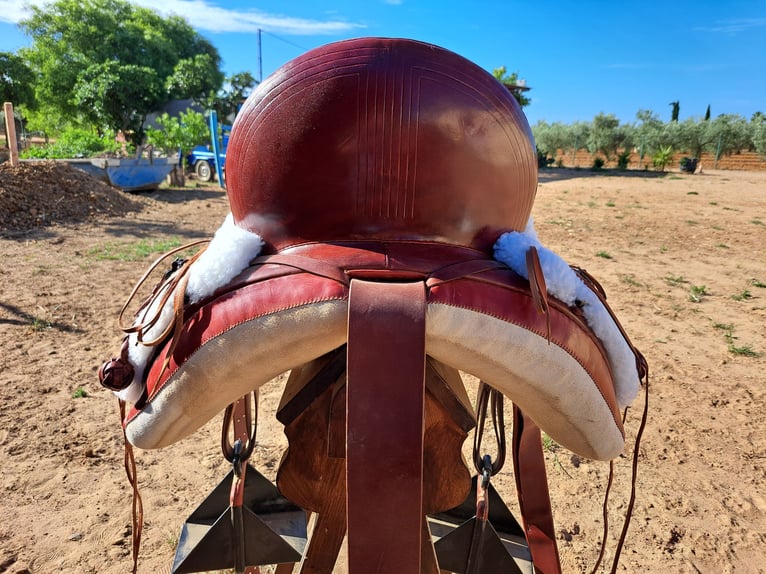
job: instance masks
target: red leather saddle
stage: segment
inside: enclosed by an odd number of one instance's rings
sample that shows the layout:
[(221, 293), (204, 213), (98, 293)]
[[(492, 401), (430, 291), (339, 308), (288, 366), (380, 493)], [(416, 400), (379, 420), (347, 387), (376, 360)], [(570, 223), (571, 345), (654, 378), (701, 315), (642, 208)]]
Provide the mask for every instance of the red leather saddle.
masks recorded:
[[(525, 229), (538, 185), (536, 154), (528, 124), (511, 93), (488, 74), (462, 57), (432, 45), (399, 39), (358, 39), (327, 45), (293, 60), (261, 84), (246, 102), (234, 124), (227, 154), (227, 190), (235, 225), (264, 239), (264, 250), (240, 274), (198, 302), (181, 306), (173, 340), (160, 341), (145, 373), (145, 394), (123, 421), (129, 441), (142, 448), (164, 447), (191, 433), (234, 401), (274, 377), (348, 344), (347, 465), (377, 459), (380, 465), (349, 478), (349, 526), (374, 516), (381, 521), (410, 479), (422, 481), (422, 464), (411, 464), (422, 452), (423, 377), (426, 356), (475, 375), (502, 392), (557, 442), (588, 458), (609, 459), (620, 453), (625, 443), (609, 357), (577, 307), (557, 301), (492, 257), (492, 246), (502, 233)], [(421, 508), (415, 495), (406, 498), (412, 513), (407, 532), (416, 533), (417, 542), (400, 542), (397, 553), (381, 558), (388, 572), (420, 555)], [(375, 494), (373, 477), (388, 468), (409, 469), (398, 474), (394, 498)], [(371, 558), (349, 538), (350, 561), (360, 564)], [(366, 504), (354, 516), (352, 497), (366, 494)], [(407, 446), (397, 456), (391, 442)]]

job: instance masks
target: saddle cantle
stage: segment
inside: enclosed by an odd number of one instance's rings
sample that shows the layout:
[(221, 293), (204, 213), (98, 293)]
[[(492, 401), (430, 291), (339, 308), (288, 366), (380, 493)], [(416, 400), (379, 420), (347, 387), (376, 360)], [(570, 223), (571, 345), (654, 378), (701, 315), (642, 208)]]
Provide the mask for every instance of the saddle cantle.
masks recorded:
[[(257, 88), (244, 105), (232, 128), (227, 159), (227, 188), (232, 214), (205, 254), (178, 273), (196, 285), (208, 268), (221, 265), (221, 253), (235, 252), (241, 263), (214, 277), (201, 289), (180, 280), (166, 286), (137, 320), (139, 325), (150, 311), (162, 317), (148, 323), (166, 337), (143, 346), (140, 324), (129, 341), (137, 372), (133, 382), (143, 393), (124, 420), (129, 441), (142, 448), (160, 448), (188, 435), (236, 399), (283, 372), (306, 363), (347, 343), (349, 288), (353, 280), (418, 281), (425, 283), (425, 353), (446, 365), (474, 374), (505, 394), (558, 443), (588, 458), (611, 459), (623, 450), (624, 436), (619, 410), (635, 394), (633, 390), (615, 392), (615, 381), (622, 375), (638, 387), (635, 356), (618, 323), (596, 330), (588, 310), (595, 307), (608, 323), (613, 318), (595, 289), (583, 309), (580, 298), (560, 296), (550, 286), (541, 307), (539, 288), (547, 266), (544, 259), (540, 277), (494, 259), (492, 250), (502, 235), (521, 234), (527, 226), (537, 186), (536, 154), (529, 127), (515, 99), (497, 80), (464, 58), (432, 45), (400, 39), (356, 39), (320, 47), (285, 65)], [(250, 236), (249, 247), (220, 248), (232, 234)], [(592, 287), (577, 276), (578, 288)]]
[(407, 40), (365, 38), (329, 44), (297, 58), (266, 79), (245, 103), (234, 124), (227, 153), (227, 188), (235, 223), (262, 236), (273, 250), (306, 241), (335, 241), (341, 239), (412, 239), (445, 242), (488, 250), (502, 231), (524, 229), (531, 211), (537, 184), (537, 160), (530, 129), (518, 105), (503, 85), (468, 60), (436, 46)]

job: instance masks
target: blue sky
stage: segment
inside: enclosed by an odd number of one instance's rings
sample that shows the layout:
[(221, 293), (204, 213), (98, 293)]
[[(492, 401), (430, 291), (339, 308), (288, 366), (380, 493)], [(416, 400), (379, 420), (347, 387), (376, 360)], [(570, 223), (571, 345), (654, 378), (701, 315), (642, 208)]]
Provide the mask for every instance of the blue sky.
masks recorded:
[[(525, 110), (529, 121), (590, 121), (598, 112), (613, 113), (624, 122), (633, 122), (638, 109), (651, 109), (666, 121), (670, 119), (671, 101), (680, 101), (680, 119), (703, 116), (709, 104), (714, 116), (725, 112), (749, 117), (756, 111), (766, 112), (766, 3), (762, 0), (722, 0), (617, 2), (536, 0), (524, 1), (459, 2), (448, 0), (231, 0), (130, 0), (162, 12), (182, 15), (220, 50), (226, 74), (247, 70), (258, 75), (257, 29), (262, 29), (262, 64), (264, 76), (306, 50), (333, 41), (360, 36), (406, 37), (434, 43), (463, 55), (488, 70), (504, 65), (528, 82), (532, 102)], [(15, 25), (25, 14), (26, 0), (0, 0), (0, 51), (14, 51), (30, 42)]]

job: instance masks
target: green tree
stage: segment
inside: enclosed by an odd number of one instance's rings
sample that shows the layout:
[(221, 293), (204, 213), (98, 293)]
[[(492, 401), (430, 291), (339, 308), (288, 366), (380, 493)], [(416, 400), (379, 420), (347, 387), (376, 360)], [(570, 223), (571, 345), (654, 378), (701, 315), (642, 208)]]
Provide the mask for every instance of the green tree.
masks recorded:
[(758, 152), (761, 156), (766, 157), (766, 114), (757, 110), (751, 117), (750, 122), (751, 148), (754, 151)]
[(518, 78), (518, 72), (514, 72), (509, 75), (505, 66), (501, 66), (501, 67), (493, 69), (492, 75), (506, 87), (513, 95), (521, 107), (525, 107), (531, 103), (530, 99), (524, 95), (524, 92), (528, 90), (525, 81)]
[(258, 83), (249, 71), (245, 71), (233, 75), (227, 78), (224, 83), (224, 87), (219, 91), (209, 104), (208, 107), (215, 109), (219, 118), (223, 120), (237, 113), (241, 104), (249, 95), (252, 90)]
[(682, 122), (676, 122), (678, 130), (677, 139), (679, 149), (684, 150), (689, 153), (695, 158), (699, 158), (704, 150), (708, 148), (712, 141), (712, 137), (709, 129), (709, 122), (700, 121), (694, 118), (689, 118)]
[(752, 140), (751, 126), (748, 124), (747, 119), (737, 114), (721, 114), (711, 122), (705, 122), (707, 130), (706, 130), (709, 142), (707, 147), (709, 151), (715, 154), (716, 162), (721, 156), (739, 152), (750, 147)]
[(567, 150), (572, 146), (571, 139), (571, 134), (566, 125), (560, 122), (556, 122), (549, 124), (543, 120), (539, 120), (532, 128), (533, 135), (538, 149), (544, 153), (551, 157), (555, 157), (558, 150)]
[(9, 52), (0, 52), (0, 103), (5, 102), (11, 102), (17, 107), (34, 108), (36, 103), (34, 95), (33, 82), (34, 84), (34, 74), (21, 57)]
[(211, 70), (217, 68), (213, 64), (211, 54), (198, 54), (190, 58), (186, 58), (178, 61), (172, 73), (166, 80), (166, 90), (173, 99), (185, 99), (190, 98), (202, 103), (206, 100), (220, 88), (223, 76), (219, 73), (211, 74)]
[(204, 115), (193, 110), (181, 112), (178, 117), (171, 117), (166, 112), (157, 118), (156, 123), (160, 129), (151, 128), (147, 129), (147, 141), (169, 155), (180, 151), (182, 157), (188, 154), (195, 146), (207, 143), (210, 139), (210, 132)]
[(154, 70), (148, 67), (133, 65), (119, 65), (115, 61), (91, 65), (78, 76), (71, 100), (80, 107), (82, 116), (91, 124), (100, 128), (107, 127), (132, 135), (131, 142), (138, 146), (143, 139), (143, 123), (147, 114), (162, 100), (162, 89), (161, 82)]
[(183, 171), (184, 159), (189, 152), (196, 146), (209, 142), (210, 134), (204, 115), (193, 110), (181, 112), (178, 117), (172, 117), (165, 113), (155, 120), (160, 129), (149, 128), (146, 135), (148, 143), (170, 155), (178, 152), (180, 156), (180, 163), (176, 167), (172, 175), (173, 185), (183, 186), (185, 182)]
[[(142, 136), (140, 125), (147, 113), (157, 108), (177, 95), (201, 99), (218, 90), (223, 79), (218, 51), (183, 19), (174, 15), (165, 19), (151, 10), (133, 5), (125, 0), (56, 0), (49, 4), (31, 7), (31, 16), (20, 23), (21, 29), (32, 38), (32, 45), (20, 52), (37, 76), (36, 98), (72, 123), (101, 124), (94, 127), (133, 130), (125, 134), (138, 145)], [(100, 100), (98, 90), (88, 88), (86, 84), (94, 80), (106, 91)], [(121, 89), (127, 89), (135, 96), (141, 89), (147, 92), (137, 97), (121, 97)], [(98, 81), (99, 72), (108, 75), (104, 81)], [(92, 112), (87, 106), (98, 108)]]
[(680, 103), (679, 101), (675, 101), (668, 104), (672, 106), (671, 121), (674, 122), (679, 122)]
[(609, 160), (621, 149), (625, 150), (632, 147), (634, 138), (631, 126), (625, 124), (621, 125), (617, 117), (613, 114), (609, 114), (599, 113), (593, 120), (587, 142), (587, 147), (592, 154), (601, 153)]

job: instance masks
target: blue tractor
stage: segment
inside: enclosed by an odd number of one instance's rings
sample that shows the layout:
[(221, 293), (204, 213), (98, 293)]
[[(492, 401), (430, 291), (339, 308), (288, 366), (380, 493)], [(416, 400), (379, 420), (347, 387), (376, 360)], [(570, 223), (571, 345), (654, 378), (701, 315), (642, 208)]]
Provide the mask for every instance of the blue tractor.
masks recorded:
[(216, 137), (219, 128), (215, 111), (210, 112), (210, 123), (211, 141), (212, 145), (202, 146), (197, 146), (187, 155), (186, 160), (187, 164), (194, 172), (199, 180), (203, 182), (211, 182), (214, 178), (214, 174), (217, 174), (219, 182), (223, 182), (223, 172), (225, 168), (225, 161), (231, 126), (220, 124), (221, 138)]

